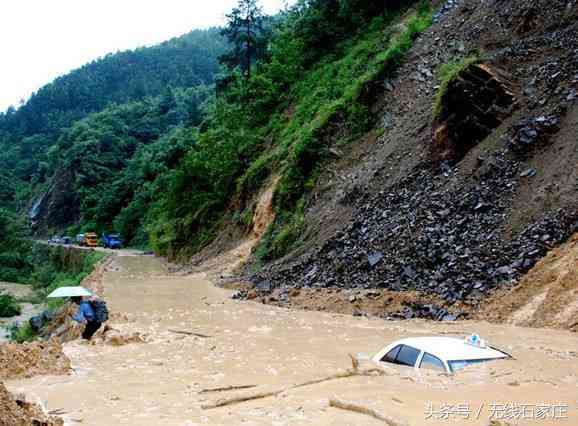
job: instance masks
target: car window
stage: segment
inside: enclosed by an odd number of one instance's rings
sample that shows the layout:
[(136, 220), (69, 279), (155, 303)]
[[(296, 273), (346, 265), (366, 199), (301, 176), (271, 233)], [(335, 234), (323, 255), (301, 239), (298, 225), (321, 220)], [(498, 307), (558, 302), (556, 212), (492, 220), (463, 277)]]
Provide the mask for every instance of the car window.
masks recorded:
[(422, 358), (420, 365), (420, 368), (425, 369), (436, 370), (441, 371), (445, 371), (445, 368), (443, 362), (438, 358), (426, 352)]
[(397, 355), (396, 359), (396, 363), (403, 365), (411, 366), (415, 366), (417, 359), (419, 355), (420, 351), (412, 347), (406, 345), (402, 345)]
[(454, 372), (469, 366), (493, 360), (491, 359), (478, 359), (476, 360), (460, 360), (448, 361), (448, 365), (449, 365), (451, 371)]
[(383, 362), (395, 362), (396, 357), (401, 347), (401, 345), (398, 345), (389, 351), (381, 360)]

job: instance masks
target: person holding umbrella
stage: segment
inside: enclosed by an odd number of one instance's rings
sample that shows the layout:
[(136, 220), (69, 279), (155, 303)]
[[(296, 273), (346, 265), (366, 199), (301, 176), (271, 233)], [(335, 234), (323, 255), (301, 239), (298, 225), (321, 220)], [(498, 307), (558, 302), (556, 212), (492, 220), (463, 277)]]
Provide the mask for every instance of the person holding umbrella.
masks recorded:
[(82, 338), (89, 341), (102, 325), (97, 319), (91, 302), (84, 300), (82, 296), (74, 296), (76, 297), (71, 297), (71, 301), (79, 306), (78, 310), (76, 314), (72, 315), (72, 319), (81, 324), (85, 324), (85, 328), (82, 334)]
[(102, 325), (108, 318), (108, 310), (104, 301), (100, 300), (84, 300), (84, 297), (92, 297), (94, 294), (82, 287), (61, 287), (53, 292), (47, 297), (52, 298), (67, 297), (78, 306), (78, 310), (76, 314), (72, 315), (72, 319), (79, 323), (84, 324), (85, 328), (82, 334), (82, 338), (89, 341)]

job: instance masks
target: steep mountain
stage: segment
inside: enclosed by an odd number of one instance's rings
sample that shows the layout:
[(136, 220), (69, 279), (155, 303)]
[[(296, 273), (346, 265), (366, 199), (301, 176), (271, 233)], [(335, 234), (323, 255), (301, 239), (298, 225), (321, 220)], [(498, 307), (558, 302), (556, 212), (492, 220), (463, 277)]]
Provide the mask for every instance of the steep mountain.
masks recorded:
[(210, 94), (208, 88), (197, 88), (169, 91), (161, 97), (109, 107), (73, 124), (71, 128), (64, 130), (48, 156), (48, 170), (53, 170), (54, 174), (47, 189), (40, 194), (29, 214), (33, 230), (43, 233), (52, 228), (61, 230), (71, 226), (70, 233), (76, 233), (79, 229), (121, 232), (126, 242), (145, 245), (147, 239), (142, 226), (153, 194), (160, 190), (168, 175), (195, 142), (195, 127), (200, 121), (199, 107)]
[(195, 30), (185, 35), (154, 46), (109, 54), (58, 78), (40, 89), (18, 110), (10, 109), (0, 118), (0, 132), (6, 132), (20, 136), (30, 136), (35, 134), (56, 135), (63, 128), (93, 112), (99, 111), (111, 104), (121, 104), (163, 94), (167, 87), (182, 88), (211, 84), (218, 70), (218, 57), (226, 50), (226, 43), (219, 33), (219, 28), (205, 30)]
[[(331, 293), (350, 294), (349, 311), (362, 310), (365, 302), (380, 307), (380, 314), (406, 317), (421, 316), (450, 319), (467, 314), (495, 290), (513, 285), (549, 251), (577, 232), (578, 215), (576, 122), (578, 69), (577, 8), (574, 1), (537, 2), (464, 0), (440, 2), (405, 3), (402, 9), (386, 9), (369, 16), (355, 16), (366, 23), (345, 37), (328, 37), (335, 42), (321, 51), (311, 48), (325, 37), (324, 31), (339, 31), (351, 24), (334, 3), (302, 2), (290, 14), (271, 42), (271, 59), (260, 65), (249, 79), (235, 79), (219, 101), (221, 115), (213, 115), (203, 140), (176, 171), (167, 192), (156, 201), (158, 208), (148, 227), (154, 247), (161, 254), (183, 259), (203, 248), (192, 263), (244, 244), (254, 224), (259, 192), (273, 186), (272, 209), (275, 216), (244, 269), (253, 286), (238, 295), (281, 304), (304, 303), (302, 295), (319, 295), (320, 306), (332, 310)], [(310, 33), (308, 26), (321, 16), (337, 23)]]
[[(399, 72), (375, 82), (369, 107), (372, 119), (371, 129), (349, 145), (338, 147), (336, 136), (319, 140), (328, 149), (339, 149), (332, 161), (324, 161), (300, 214), (297, 233), (288, 255), (251, 277), (262, 300), (289, 305), (302, 291), (325, 299), (336, 288), (353, 295), (348, 309), (363, 309), (364, 303), (381, 302), (381, 314), (408, 317), (452, 318), (475, 307), (495, 290), (511, 286), (550, 250), (578, 231), (578, 146), (576, 142), (578, 65), (578, 8), (573, 1), (460, 1), (447, 2), (432, 26), (417, 39)], [(279, 239), (283, 230), (271, 230), (271, 240)], [(395, 302), (405, 294), (413, 295), (401, 305)], [(333, 128), (346, 127), (342, 121)]]
[[(78, 121), (46, 143), (36, 135), (20, 138), (12, 130), (3, 137), (21, 151), (14, 157), (38, 161), (33, 173), (27, 173), (28, 163), (8, 163), (7, 172), (28, 179), (38, 187), (31, 218), (39, 233), (71, 226), (67, 231), (119, 229), (132, 244), (149, 244), (157, 253), (175, 261), (195, 264), (216, 254), (238, 258), (253, 248), (242, 271), (249, 284), (239, 297), (259, 298), (265, 302), (361, 312), (366, 308), (382, 316), (450, 319), (471, 314), (488, 296), (513, 285), (551, 250), (578, 231), (577, 157), (578, 9), (575, 1), (470, 0), (373, 2), (362, 0), (302, 0), (278, 17), (264, 38), (237, 36), (226, 56), (230, 67), (218, 83), (215, 97), (201, 87), (160, 89), (147, 98), (105, 108)], [(251, 29), (251, 17), (241, 18), (238, 12), (227, 33), (239, 36), (243, 24)], [(27, 190), (20, 188), (18, 197), (6, 191), (1, 196), (17, 204)]]

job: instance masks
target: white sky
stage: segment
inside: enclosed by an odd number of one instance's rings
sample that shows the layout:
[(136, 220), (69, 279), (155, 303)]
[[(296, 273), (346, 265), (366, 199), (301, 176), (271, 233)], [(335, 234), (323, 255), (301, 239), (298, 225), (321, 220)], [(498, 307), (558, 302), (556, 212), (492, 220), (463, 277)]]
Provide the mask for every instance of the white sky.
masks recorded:
[[(152, 45), (183, 34), (195, 28), (204, 28), (223, 24), (225, 14), (237, 4), (237, 0), (77, 0), (0, 0), (0, 111), (4, 111), (11, 105), (17, 106), (21, 99), (26, 99), (39, 88), (63, 74), (108, 53)], [(267, 13), (275, 12), (284, 6), (285, 0), (260, 0)]]

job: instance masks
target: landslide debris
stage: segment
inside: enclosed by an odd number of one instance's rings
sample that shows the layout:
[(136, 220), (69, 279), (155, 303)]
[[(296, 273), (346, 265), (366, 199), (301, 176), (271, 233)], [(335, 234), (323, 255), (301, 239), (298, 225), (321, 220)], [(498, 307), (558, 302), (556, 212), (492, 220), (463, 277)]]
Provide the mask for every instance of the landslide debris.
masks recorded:
[(6, 380), (24, 378), (28, 378), (39, 375), (64, 375), (69, 373), (71, 369), (70, 361), (63, 352), (62, 346), (58, 343), (54, 342), (31, 342), (33, 343), (15, 344), (10, 343), (0, 345), (0, 380)]
[(8, 392), (3, 383), (0, 382), (0, 426), (28, 426), (32, 425), (39, 426), (60, 426), (64, 424), (63, 419), (56, 417), (47, 415), (44, 411), (41, 406), (30, 402), (22, 397), (15, 397)]
[[(307, 241), (295, 252), (249, 277), (259, 297), (266, 301), (271, 293), (276, 301), (291, 301), (294, 288), (377, 289), (425, 294), (441, 299), (446, 307), (464, 303), (475, 306), (498, 289), (516, 282), (551, 250), (562, 243), (578, 230), (578, 211), (576, 130), (578, 110), (578, 10), (576, 2), (564, 0), (527, 2), (520, 0), (463, 1), (452, 4), (417, 41), (396, 79), (385, 82), (381, 96), (372, 108), (383, 133), (377, 140), (365, 138), (357, 145), (345, 149), (340, 160), (326, 166), (304, 212)], [(484, 63), (468, 66), (450, 86), (437, 121), (431, 122), (433, 99), (440, 85), (434, 74), (440, 65), (483, 51)], [(548, 14), (533, 14), (531, 10), (548, 10)], [(415, 305), (414, 312), (431, 311)]]
[(448, 80), (439, 90), (437, 104), (433, 108), (439, 108), (433, 124), (432, 157), (433, 162), (447, 162), (454, 164), (463, 159), (472, 148), (485, 138), (511, 114), (515, 101), (515, 96), (508, 87), (504, 77), (499, 76), (499, 71), (488, 65), (479, 63), (473, 63), (465, 67)]
[(563, 328), (578, 331), (578, 234), (572, 237), (567, 243), (553, 250), (532, 269), (515, 287), (498, 292), (489, 299), (482, 309), (475, 313), (475, 318), (488, 320), (494, 322), (504, 322), (522, 326)]

